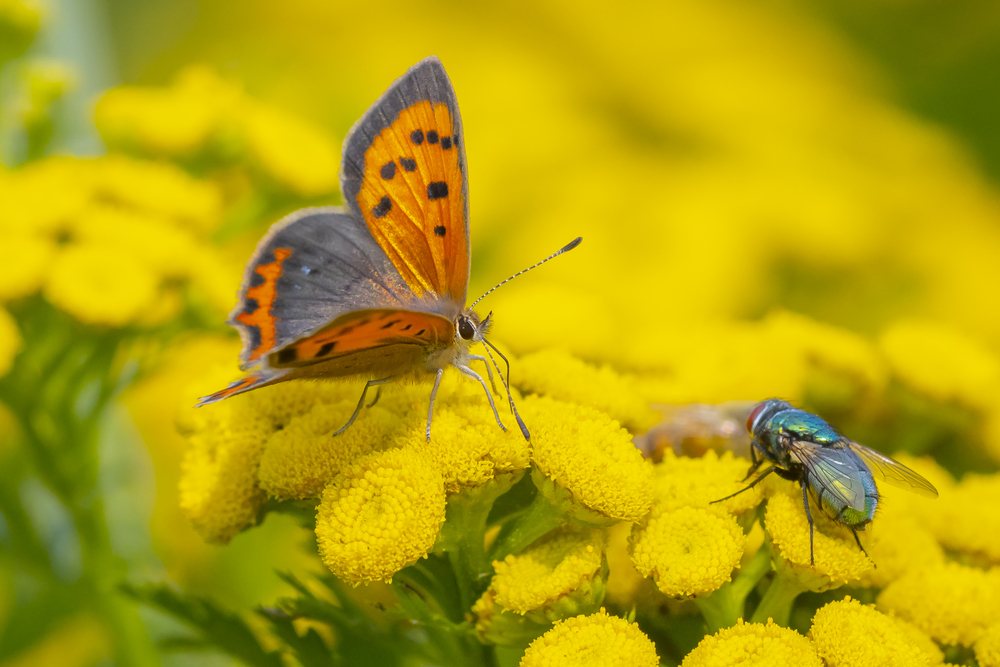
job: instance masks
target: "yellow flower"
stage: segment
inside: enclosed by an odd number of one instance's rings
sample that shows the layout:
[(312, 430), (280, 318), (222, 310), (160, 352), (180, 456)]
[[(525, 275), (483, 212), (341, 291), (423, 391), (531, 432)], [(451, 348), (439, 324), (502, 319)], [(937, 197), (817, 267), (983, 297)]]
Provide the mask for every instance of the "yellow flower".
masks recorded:
[(4, 234), (4, 256), (3, 279), (0, 283), (0, 301), (7, 301), (34, 294), (41, 286), (48, 271), (56, 247), (50, 240), (40, 237)]
[(887, 586), (879, 596), (877, 602), (879, 609), (889, 612), (909, 621), (941, 643), (972, 646), (988, 627), (1000, 622), (1000, 570), (985, 571), (954, 563), (944, 563), (911, 570)]
[(860, 585), (882, 588), (912, 568), (941, 563), (945, 560), (944, 552), (933, 534), (926, 526), (923, 517), (889, 511), (879, 513), (866, 548), (876, 566), (862, 574)]
[(1000, 624), (990, 626), (979, 638), (974, 645), (976, 659), (981, 667), (1000, 667)]
[(161, 278), (180, 278), (189, 275), (193, 263), (203, 258), (200, 244), (190, 232), (179, 227), (160, 217), (111, 206), (94, 206), (81, 213), (74, 227), (74, 240), (82, 244), (91, 244), (113, 250), (138, 261)]
[(610, 616), (602, 609), (598, 613), (587, 616), (578, 616), (557, 622), (553, 628), (531, 643), (518, 667), (575, 667), (579, 665), (587, 665), (591, 667), (655, 667), (660, 663), (653, 644), (637, 625), (615, 616)]
[(814, 616), (809, 634), (814, 643), (818, 653), (828, 667), (858, 667), (870, 665), (906, 667), (929, 664), (929, 657), (911, 638), (908, 632), (901, 628), (894, 619), (876, 610), (874, 605), (864, 605), (848, 596), (844, 600), (832, 602), (819, 609)]
[(592, 523), (608, 525), (618, 521), (639, 521), (652, 506), (651, 468), (631, 442), (631, 435), (616, 422), (594, 408), (561, 402), (545, 397), (529, 397), (523, 404), (523, 415), (532, 432), (533, 461), (539, 473), (553, 482), (556, 487), (570, 494), (575, 504), (582, 510), (580, 518)]
[(743, 665), (770, 665), (776, 666), (794, 665), (798, 667), (822, 667), (823, 663), (810, 640), (793, 630), (771, 623), (745, 623), (741, 618), (735, 626), (720, 631), (714, 635), (706, 637), (683, 660), (682, 667), (737, 667)]
[(633, 432), (644, 432), (657, 421), (657, 414), (650, 409), (648, 401), (636, 390), (634, 380), (628, 376), (622, 375), (609, 366), (593, 366), (563, 350), (557, 348), (526, 355), (518, 360), (515, 371), (515, 384), (523, 392), (544, 395), (560, 400), (591, 406), (603, 411)]
[(940, 499), (939, 518), (933, 523), (937, 537), (945, 548), (963, 554), (981, 564), (1000, 564), (1000, 474), (986, 475), (968, 474), (954, 488)]
[(241, 108), (240, 121), (251, 158), (266, 175), (282, 186), (304, 197), (315, 197), (336, 191), (339, 184), (339, 149), (327, 133), (273, 107), (248, 102)]
[(188, 436), (190, 445), (183, 461), (180, 485), (180, 502), (182, 509), (202, 537), (208, 542), (225, 543), (256, 520), (266, 495), (258, 486), (258, 472), (265, 445), (269, 438), (281, 431), (297, 416), (302, 415), (323, 399), (323, 392), (329, 385), (306, 382), (289, 382), (273, 387), (267, 387), (202, 408), (194, 408), (195, 397), (209, 393), (231, 379), (231, 372), (220, 369), (198, 380), (184, 392), (177, 427)]
[(722, 509), (734, 514), (741, 514), (756, 507), (762, 501), (764, 489), (758, 485), (721, 503), (713, 504), (713, 502), (737, 492), (746, 487), (749, 480), (743, 481), (750, 467), (750, 461), (727, 452), (720, 455), (710, 450), (701, 457), (676, 456), (672, 450), (664, 450), (662, 461), (653, 467), (653, 485), (655, 501), (654, 513), (686, 506)]
[(776, 493), (768, 502), (765, 518), (765, 525), (770, 541), (777, 569), (786, 571), (800, 581), (804, 588), (819, 591), (826, 590), (855, 580), (872, 567), (872, 563), (857, 546), (850, 532), (846, 527), (831, 520), (824, 511), (816, 507), (810, 495), (811, 514), (815, 523), (814, 542), (815, 565), (810, 564), (810, 530), (801, 499), (801, 493), (797, 486), (791, 495), (787, 493)]
[(204, 149), (220, 130), (227, 117), (242, 98), (242, 90), (220, 79), (209, 67), (194, 65), (180, 72), (172, 86), (164, 88), (123, 86), (107, 91), (95, 107), (95, 123), (104, 140), (112, 147), (158, 155), (177, 157), (190, 157)]
[(22, 343), (22, 339), (16, 323), (9, 313), (5, 309), (0, 309), (0, 377), (7, 374), (13, 364), (14, 359), (21, 347)]
[[(443, 474), (447, 491), (455, 492), (466, 486), (478, 486), (506, 472), (515, 472), (526, 469), (530, 463), (531, 447), (511, 418), (506, 421), (507, 431), (502, 431), (498, 426), (480, 385), (457, 373), (446, 372), (439, 392), (434, 414), (431, 440), (427, 443), (424, 419), (413, 419), (396, 440), (396, 445), (410, 447), (428, 457)], [(427, 396), (426, 385), (420, 385), (412, 395), (415, 403), (413, 413), (425, 415)], [(503, 401), (498, 397), (494, 397), (499, 409)]]
[(634, 529), (632, 540), (632, 560), (641, 575), (653, 576), (660, 591), (672, 597), (691, 597), (708, 594), (730, 580), (733, 569), (740, 564), (746, 538), (735, 518), (723, 512), (693, 507), (683, 507), (659, 513)]
[(602, 531), (594, 529), (576, 529), (568, 527), (551, 533), (519, 555), (508, 555), (504, 561), (494, 561), (495, 574), (491, 584), (494, 599), (503, 609), (521, 614), (550, 605), (584, 586), (597, 589), (597, 595), (587, 595), (598, 605), (603, 597), (604, 586), (598, 577), (602, 568), (605, 539)]
[(171, 164), (130, 159), (119, 155), (112, 155), (93, 161), (93, 182), (97, 198), (102, 202), (109, 202), (181, 223), (197, 233), (211, 232), (219, 223), (222, 213), (222, 197), (218, 187), (210, 181), (196, 179)]
[(8, 233), (48, 235), (53, 241), (67, 231), (70, 222), (89, 202), (92, 196), (93, 171), (88, 166), (94, 161), (68, 157), (52, 157), (32, 162), (9, 173), (6, 178), (0, 179), (0, 199), (4, 204), (0, 209), (0, 228)]
[(426, 556), (435, 543), (441, 525), (445, 520), (446, 498), (441, 474), (424, 457), (409, 449), (391, 449), (368, 455), (350, 464), (327, 486), (317, 512), (316, 532), (323, 561), (338, 578), (354, 584), (372, 581), (388, 581), (401, 569)]
[(327, 484), (347, 465), (360, 457), (386, 445), (386, 439), (401, 423), (400, 417), (393, 410), (377, 405), (368, 409), (344, 432), (334, 437), (332, 433), (343, 427), (357, 403), (348, 399), (335, 403), (317, 402), (309, 412), (292, 419), (286, 427), (269, 438), (260, 463), (260, 485), (268, 494), (281, 498), (302, 498), (319, 497)]
[(85, 323), (121, 327), (135, 320), (143, 310), (149, 307), (156, 295), (158, 281), (152, 272), (138, 260), (119, 250), (89, 244), (72, 247), (63, 251), (54, 259), (44, 292), (49, 301)]
[(941, 324), (925, 322), (902, 322), (894, 325), (883, 334), (880, 341), (881, 347), (895, 374), (909, 387), (943, 402), (958, 401), (972, 407), (989, 407), (986, 403), (988, 397), (993, 396), (1000, 385), (1000, 361), (995, 354), (977, 341)]

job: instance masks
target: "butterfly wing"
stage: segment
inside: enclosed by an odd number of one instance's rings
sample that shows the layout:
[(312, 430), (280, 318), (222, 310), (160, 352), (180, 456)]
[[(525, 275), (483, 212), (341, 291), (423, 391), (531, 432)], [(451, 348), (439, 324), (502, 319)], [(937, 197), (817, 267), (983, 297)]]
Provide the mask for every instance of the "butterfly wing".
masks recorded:
[(849, 448), (825, 446), (812, 442), (792, 439), (788, 447), (789, 451), (794, 454), (811, 476), (819, 494), (832, 496), (841, 503), (859, 511), (865, 510), (865, 491), (859, 467), (860, 462)]
[(307, 336), (347, 313), (372, 308), (414, 308), (416, 297), (360, 220), (332, 209), (303, 209), (275, 224), (259, 244), (247, 267), (237, 306), (230, 315), (228, 323), (239, 331), (243, 342), (240, 358), (242, 368), (246, 369), (261, 362), (271, 353), (302, 337)]
[(355, 125), (345, 141), (340, 187), (347, 207), (362, 221), (417, 297), (441, 297), (461, 307), (465, 304), (469, 273), (468, 191), (462, 125), (455, 93), (440, 61), (432, 56), (414, 65), (384, 93)]
[(849, 441), (848, 445), (869, 467), (875, 477), (896, 487), (912, 491), (924, 497), (933, 498), (938, 497), (938, 492), (932, 484), (913, 470), (883, 454), (853, 441)]

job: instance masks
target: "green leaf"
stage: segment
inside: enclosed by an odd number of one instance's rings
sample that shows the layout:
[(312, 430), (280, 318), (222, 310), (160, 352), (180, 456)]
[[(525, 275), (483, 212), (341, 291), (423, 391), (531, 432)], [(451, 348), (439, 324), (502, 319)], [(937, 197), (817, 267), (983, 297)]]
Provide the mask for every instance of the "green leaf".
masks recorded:
[(266, 651), (260, 644), (255, 634), (245, 621), (236, 614), (220, 609), (211, 601), (179, 592), (166, 585), (151, 585), (140, 586), (123, 585), (124, 592), (139, 601), (163, 611), (188, 625), (208, 643), (252, 667), (283, 667), (280, 653)]

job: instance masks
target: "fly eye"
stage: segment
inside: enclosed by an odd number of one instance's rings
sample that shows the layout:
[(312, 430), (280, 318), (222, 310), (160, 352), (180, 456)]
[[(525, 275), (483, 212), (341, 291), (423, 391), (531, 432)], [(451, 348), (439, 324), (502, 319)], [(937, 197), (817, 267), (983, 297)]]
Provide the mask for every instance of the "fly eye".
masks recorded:
[(753, 426), (755, 421), (760, 414), (765, 408), (765, 404), (761, 403), (754, 408), (747, 419), (746, 426), (748, 432), (753, 436)]
[(458, 319), (458, 327), (460, 336), (466, 340), (471, 340), (475, 334), (475, 329), (469, 319), (462, 317)]

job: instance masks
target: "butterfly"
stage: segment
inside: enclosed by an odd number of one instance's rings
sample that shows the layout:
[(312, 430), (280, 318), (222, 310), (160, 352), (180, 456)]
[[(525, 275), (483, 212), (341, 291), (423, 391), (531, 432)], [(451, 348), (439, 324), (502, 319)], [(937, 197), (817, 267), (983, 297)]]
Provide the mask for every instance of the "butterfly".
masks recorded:
[(454, 89), (439, 59), (430, 56), (416, 64), (390, 86), (353, 127), (344, 142), (341, 181), (345, 208), (312, 208), (296, 211), (272, 226), (247, 264), (238, 303), (227, 321), (241, 335), (240, 369), (253, 371), (220, 391), (199, 399), (199, 407), (254, 389), (298, 378), (368, 378), (357, 407), (338, 435), (356, 421), (369, 389), (408, 376), (433, 376), (426, 432), (429, 441), (435, 399), (445, 368), (451, 366), (482, 385), (499, 426), (505, 430), (487, 383), (469, 364), (482, 361), (495, 392), (493, 373), (485, 357), (470, 353), (471, 345), (482, 342), (507, 392), (508, 403), (526, 440), (531, 434), (516, 411), (507, 381), (489, 350), (508, 360), (484, 337), (490, 328), (492, 313), (481, 319), (472, 309), (478, 301), (509, 280), (579, 245), (579, 237), (556, 253), (501, 282), (466, 309), (470, 264), (468, 185), (462, 125)]

